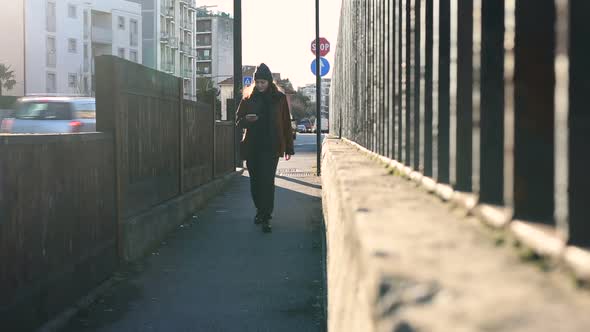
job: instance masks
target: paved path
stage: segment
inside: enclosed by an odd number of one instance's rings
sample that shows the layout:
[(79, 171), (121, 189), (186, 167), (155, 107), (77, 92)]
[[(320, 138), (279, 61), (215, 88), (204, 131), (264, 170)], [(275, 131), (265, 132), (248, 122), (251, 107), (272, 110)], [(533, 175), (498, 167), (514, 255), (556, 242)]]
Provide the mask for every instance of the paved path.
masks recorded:
[(64, 331), (292, 331), (325, 331), (324, 304), (325, 300), (323, 235), (320, 182), (318, 178), (292, 171), (311, 171), (315, 161), (314, 135), (298, 135), (296, 148), (297, 154), (290, 162), (281, 161), (279, 168), (285, 175), (277, 179), (276, 208), (272, 234), (264, 234), (253, 222), (254, 209), (249, 194), (249, 180), (246, 174), (238, 178), (225, 193), (213, 200), (206, 209), (196, 213), (196, 218), (189, 221), (168, 239), (149, 257), (126, 268), (116, 275), (120, 282), (90, 308), (80, 313)]

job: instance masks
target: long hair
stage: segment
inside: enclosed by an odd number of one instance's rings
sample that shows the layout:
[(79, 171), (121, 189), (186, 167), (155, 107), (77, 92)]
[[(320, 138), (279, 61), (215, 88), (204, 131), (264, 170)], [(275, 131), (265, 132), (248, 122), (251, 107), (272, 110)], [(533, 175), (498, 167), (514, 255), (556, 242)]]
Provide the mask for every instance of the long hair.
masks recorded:
[[(244, 99), (248, 99), (254, 94), (256, 90), (255, 87), (255, 83), (243, 89), (243, 97)], [(283, 89), (279, 86), (273, 81), (269, 83), (269, 87), (268, 88), (270, 93), (274, 95), (278, 92), (282, 92), (284, 93)]]

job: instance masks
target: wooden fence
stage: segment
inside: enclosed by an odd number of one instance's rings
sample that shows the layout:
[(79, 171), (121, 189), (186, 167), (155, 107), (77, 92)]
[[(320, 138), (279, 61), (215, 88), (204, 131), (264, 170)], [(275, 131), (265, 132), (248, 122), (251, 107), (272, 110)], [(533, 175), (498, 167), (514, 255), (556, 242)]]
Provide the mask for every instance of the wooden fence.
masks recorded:
[(235, 170), (234, 151), (234, 135), (235, 129), (233, 121), (216, 121), (215, 126), (215, 159), (214, 163), (215, 167), (215, 177), (219, 177), (229, 173)]
[[(131, 217), (212, 180), (216, 176), (220, 176), (234, 170), (233, 163), (233, 124), (230, 129), (226, 123), (222, 124), (219, 139), (214, 134), (214, 119), (213, 108), (206, 104), (183, 100), (182, 79), (112, 56), (97, 57), (97, 130), (114, 133), (116, 145), (116, 156), (118, 171), (118, 205), (123, 218)], [(214, 158), (218, 158), (221, 165), (219, 169), (214, 170)], [(214, 157), (214, 147), (218, 147), (221, 152)], [(231, 157), (232, 165), (227, 164)]]
[(0, 135), (0, 329), (9, 331), (33, 329), (75, 301), (112, 274), (123, 256), (122, 244), (127, 236), (123, 222), (172, 199), (180, 196), (234, 170), (233, 149), (234, 125), (226, 122), (215, 124), (213, 108), (205, 104), (184, 100), (181, 79), (113, 56), (103, 56), (96, 59), (97, 105), (97, 130), (103, 133), (48, 135)]
[(0, 222), (0, 320), (3, 330), (10, 331), (34, 328), (83, 295), (109, 276), (118, 265), (114, 191), (115, 181), (112, 137), (106, 134), (94, 133), (70, 135), (36, 135), (0, 136)]

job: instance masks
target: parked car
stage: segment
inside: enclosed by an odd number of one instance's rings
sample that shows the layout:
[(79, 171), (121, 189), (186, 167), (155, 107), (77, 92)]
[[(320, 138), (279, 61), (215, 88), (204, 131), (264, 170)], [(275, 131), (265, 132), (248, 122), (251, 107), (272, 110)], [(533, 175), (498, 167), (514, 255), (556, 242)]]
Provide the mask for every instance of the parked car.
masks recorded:
[(4, 119), (0, 127), (0, 132), (9, 133), (67, 133), (90, 132), (96, 131), (96, 103), (94, 98), (82, 97), (22, 97), (17, 101), (15, 109), (14, 117)]
[[(327, 118), (322, 117), (321, 120), (321, 132), (324, 133), (328, 133), (329, 129), (329, 122)], [(317, 121), (314, 121), (312, 130), (315, 134), (317, 131)]]
[(303, 133), (307, 132), (307, 129), (305, 125), (301, 124), (300, 124), (298, 125), (297, 126), (297, 130), (299, 133)]
[(312, 122), (308, 119), (302, 119), (299, 123), (300, 125), (304, 125), (306, 127), (306, 131), (304, 132), (311, 133), (312, 131)]

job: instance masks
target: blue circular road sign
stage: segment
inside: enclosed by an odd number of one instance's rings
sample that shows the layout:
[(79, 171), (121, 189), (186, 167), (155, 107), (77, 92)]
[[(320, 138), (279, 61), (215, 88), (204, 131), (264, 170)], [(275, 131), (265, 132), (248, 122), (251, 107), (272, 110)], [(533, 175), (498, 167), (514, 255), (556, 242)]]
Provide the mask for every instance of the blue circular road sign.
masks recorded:
[[(320, 59), (320, 76), (325, 76), (330, 70), (330, 65), (327, 59), (326, 59), (322, 57)], [(314, 59), (311, 64), (311, 70), (314, 75), (316, 75), (317, 66), (316, 61), (316, 59)]]

